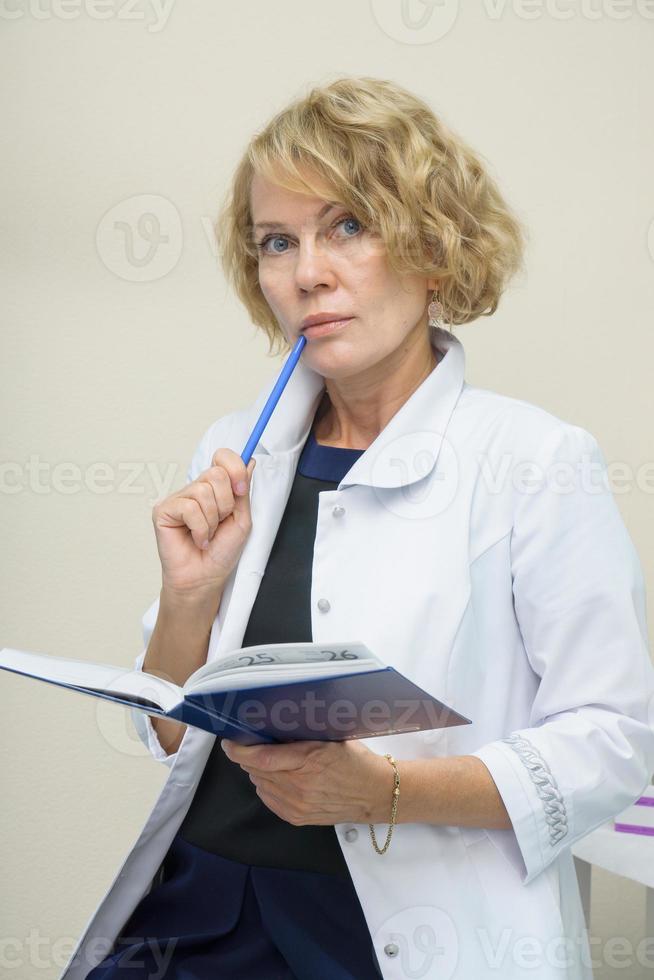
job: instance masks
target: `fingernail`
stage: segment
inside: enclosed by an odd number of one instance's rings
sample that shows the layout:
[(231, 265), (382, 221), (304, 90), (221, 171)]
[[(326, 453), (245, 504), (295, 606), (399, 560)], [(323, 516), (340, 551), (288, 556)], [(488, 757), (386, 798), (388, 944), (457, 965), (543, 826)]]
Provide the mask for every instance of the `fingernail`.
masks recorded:
[(209, 542), (208, 539), (206, 539), (202, 542), (201, 546), (203, 550), (207, 549), (208, 547)]
[(247, 483), (244, 481), (239, 481), (236, 486), (237, 492), (237, 493), (242, 494), (244, 494), (247, 490)]

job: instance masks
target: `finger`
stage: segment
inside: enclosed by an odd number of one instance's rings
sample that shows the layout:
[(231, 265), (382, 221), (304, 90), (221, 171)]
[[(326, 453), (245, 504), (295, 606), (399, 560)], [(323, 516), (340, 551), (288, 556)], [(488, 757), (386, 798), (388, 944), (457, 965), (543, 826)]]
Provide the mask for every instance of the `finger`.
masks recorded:
[[(202, 510), (207, 526), (207, 534), (202, 541), (211, 539), (217, 528), (222, 518), (220, 509), (225, 493), (225, 488), (230, 497), (229, 478), (225, 475), (222, 480), (208, 481), (199, 479), (179, 492), (178, 496), (188, 499), (196, 500)], [(215, 484), (223, 482), (222, 495), (217, 492)]]
[(174, 527), (187, 526), (198, 548), (202, 547), (203, 541), (207, 539), (209, 528), (206, 516), (198, 500), (192, 497), (173, 496), (156, 506), (153, 511), (153, 522), (160, 527)]
[[(196, 501), (203, 514), (206, 522), (206, 532), (202, 538), (200, 534), (193, 533), (194, 542), (201, 548), (205, 540), (211, 540), (221, 520), (225, 519), (232, 512), (234, 503), (229, 476), (221, 468), (217, 467), (203, 475), (172, 496), (174, 498)], [(168, 512), (172, 512), (172, 507), (168, 506)], [(170, 500), (163, 503), (169, 504)]]
[(258, 768), (265, 768), (265, 763), (267, 759), (266, 751), (270, 746), (259, 744), (249, 745), (243, 745), (232, 740), (223, 738), (221, 741), (221, 747), (230, 760), (244, 765), (248, 765)]
[[(231, 475), (220, 464), (205, 471), (181, 493), (188, 496), (195, 496), (195, 488), (201, 487), (200, 501), (206, 514), (209, 528), (208, 541), (211, 541), (220, 523), (233, 514), (236, 521), (245, 532), (251, 525), (250, 503), (248, 491), (242, 496), (233, 494)], [(256, 462), (252, 460), (246, 469), (249, 482)], [(205, 489), (210, 488), (211, 493)]]
[(248, 488), (243, 495), (237, 495), (234, 499), (234, 508), (233, 512), (235, 520), (243, 532), (249, 532), (252, 525), (251, 507), (249, 489), (250, 484), (256, 461), (252, 459), (248, 465), (247, 469), (248, 475)]
[(222, 448), (215, 451), (212, 458), (212, 467), (219, 466), (225, 469), (230, 479), (232, 490), (234, 497), (247, 495), (249, 482), (250, 472), (240, 456), (235, 452), (227, 448)]
[(324, 743), (300, 742), (271, 745), (272, 744), (246, 746), (223, 739), (221, 744), (225, 752), (231, 760), (267, 772), (288, 771), (301, 768), (304, 764), (307, 755), (317, 743), (320, 747)]
[(234, 510), (235, 500), (229, 475), (221, 466), (211, 468), (200, 475), (195, 482), (191, 484), (180, 493), (183, 495), (194, 496), (198, 495), (206, 515), (209, 529), (208, 540), (212, 539), (220, 523), (226, 519)]

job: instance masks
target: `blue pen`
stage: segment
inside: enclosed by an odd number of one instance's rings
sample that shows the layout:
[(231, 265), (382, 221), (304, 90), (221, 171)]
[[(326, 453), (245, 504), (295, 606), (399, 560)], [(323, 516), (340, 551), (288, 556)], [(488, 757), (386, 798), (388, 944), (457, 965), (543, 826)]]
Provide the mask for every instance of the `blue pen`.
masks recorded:
[(302, 334), (293, 348), (284, 364), (277, 380), (256, 423), (241, 455), (242, 460), (247, 466), (265, 428), (292, 372), (298, 362), (307, 338)]

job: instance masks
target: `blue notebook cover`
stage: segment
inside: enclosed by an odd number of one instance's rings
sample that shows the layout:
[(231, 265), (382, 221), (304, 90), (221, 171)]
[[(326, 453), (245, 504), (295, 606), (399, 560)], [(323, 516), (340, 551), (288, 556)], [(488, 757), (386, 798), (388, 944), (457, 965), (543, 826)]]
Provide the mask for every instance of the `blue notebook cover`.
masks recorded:
[[(418, 686), (394, 668), (381, 663), (366, 670), (347, 669), (348, 661), (375, 656), (359, 641), (337, 644), (292, 643), (254, 647), (234, 651), (216, 664), (206, 664), (191, 677), (205, 690), (183, 689), (141, 671), (127, 671), (114, 665), (90, 663), (8, 648), (0, 649), (0, 668), (99, 698), (113, 701), (158, 717), (165, 717), (244, 744), (306, 740), (336, 741), (443, 728), (472, 722)], [(322, 677), (280, 680), (279, 663), (288, 668), (288, 676), (297, 675), (299, 667), (324, 673)], [(213, 682), (207, 684), (207, 673), (222, 665), (223, 674), (218, 671), (214, 684), (228, 689), (212, 692)], [(267, 684), (261, 668), (278, 657)], [(242, 679), (251, 683), (239, 689), (238, 670), (245, 669)], [(145, 696), (159, 685), (158, 700)], [(250, 666), (260, 674), (248, 676)]]
[(390, 666), (381, 669), (308, 681), (294, 681), (277, 685), (214, 693), (187, 694), (183, 702), (164, 716), (244, 744), (268, 743), (303, 740), (333, 741), (435, 729), (471, 723), (467, 718), (426, 692)]

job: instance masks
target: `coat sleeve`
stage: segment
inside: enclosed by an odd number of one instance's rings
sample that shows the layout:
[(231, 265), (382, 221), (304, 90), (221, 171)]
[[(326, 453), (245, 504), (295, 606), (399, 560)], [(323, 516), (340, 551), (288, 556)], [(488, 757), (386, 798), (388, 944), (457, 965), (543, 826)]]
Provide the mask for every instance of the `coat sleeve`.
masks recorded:
[[(223, 441), (226, 431), (226, 426), (231, 417), (227, 415), (211, 425), (205, 432), (196, 448), (187, 471), (186, 485), (194, 481), (202, 471), (209, 467), (216, 448), (227, 444)], [(135, 709), (129, 709), (137, 733), (155, 759), (172, 768), (179, 752), (168, 754), (161, 745), (152, 724), (151, 716)], [(158, 596), (142, 616), (143, 650), (136, 659), (134, 669), (141, 670), (158, 615), (160, 597)]]
[[(155, 759), (171, 768), (178, 753), (167, 754), (161, 745), (152, 723), (151, 716), (135, 709), (130, 709), (134, 725), (138, 734)], [(140, 671), (146, 654), (149, 641), (155, 627), (159, 606), (159, 596), (155, 600), (142, 617), (142, 624), (144, 648), (137, 658), (134, 669)]]
[(488, 768), (511, 818), (512, 830), (486, 830), (493, 841), (516, 862), (525, 886), (565, 849), (638, 799), (654, 772), (654, 671), (648, 646), (645, 584), (639, 559), (612, 493), (602, 452), (593, 436), (580, 427), (565, 423), (547, 436), (538, 460), (543, 476), (534, 492), (515, 493), (511, 542), (511, 566), (514, 609), (529, 662), (539, 679), (528, 725), (473, 752)]

